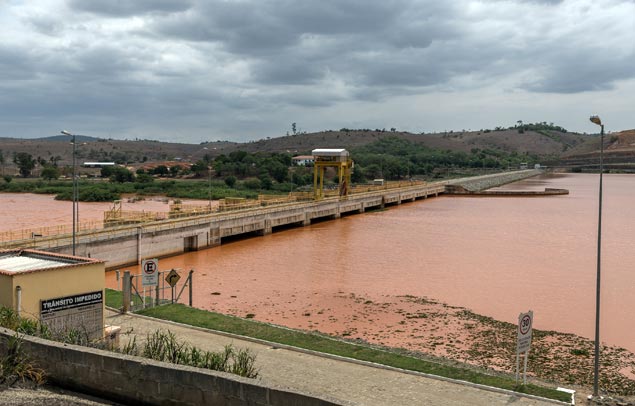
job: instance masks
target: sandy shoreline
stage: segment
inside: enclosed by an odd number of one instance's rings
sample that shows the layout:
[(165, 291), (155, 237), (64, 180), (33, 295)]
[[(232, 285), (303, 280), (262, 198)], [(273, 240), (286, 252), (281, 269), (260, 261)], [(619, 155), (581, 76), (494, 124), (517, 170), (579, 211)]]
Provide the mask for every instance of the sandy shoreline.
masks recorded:
[[(270, 297), (252, 301), (248, 305), (236, 298), (241, 304), (218, 310), (213, 304), (209, 309), (233, 315), (310, 331), (317, 331), (351, 340), (392, 348), (400, 348), (409, 352), (447, 359), (507, 373), (515, 373), (516, 325), (476, 314), (465, 308), (452, 306), (423, 297), (386, 295), (381, 297), (368, 297), (342, 292), (327, 298), (311, 300), (294, 295), (288, 299), (283, 307), (274, 305), (280, 300), (274, 291)], [(534, 330), (533, 340), (528, 365), (528, 375), (544, 381), (565, 385), (592, 386), (592, 378), (594, 348), (591, 340), (576, 335), (551, 331)], [(600, 388), (610, 394), (635, 395), (635, 354), (619, 347), (603, 346), (601, 354)]]

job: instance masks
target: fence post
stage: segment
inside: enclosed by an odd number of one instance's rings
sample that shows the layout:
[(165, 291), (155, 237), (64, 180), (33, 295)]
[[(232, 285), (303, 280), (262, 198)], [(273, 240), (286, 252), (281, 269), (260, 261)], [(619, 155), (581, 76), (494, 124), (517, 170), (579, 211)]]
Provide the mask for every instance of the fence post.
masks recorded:
[(131, 294), (131, 278), (130, 271), (124, 271), (124, 275), (122, 283), (123, 299), (123, 304), (122, 313), (126, 313), (130, 310)]
[(193, 303), (193, 291), (192, 282), (193, 278), (192, 278), (194, 271), (195, 270), (191, 270), (190, 269), (188, 278), (189, 282), (189, 306), (192, 307)]
[(156, 286), (155, 289), (155, 306), (159, 306), (160, 302), (160, 281), (158, 281)]

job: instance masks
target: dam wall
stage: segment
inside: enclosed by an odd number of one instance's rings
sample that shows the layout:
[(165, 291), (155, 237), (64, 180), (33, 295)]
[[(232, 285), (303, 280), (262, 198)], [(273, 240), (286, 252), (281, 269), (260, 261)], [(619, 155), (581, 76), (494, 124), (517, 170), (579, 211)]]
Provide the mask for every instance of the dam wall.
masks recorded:
[[(541, 171), (527, 170), (430, 183), (420, 183), (398, 188), (389, 188), (350, 195), (344, 198), (335, 197), (316, 201), (287, 203), (272, 207), (260, 207), (231, 212), (217, 213), (95, 230), (83, 231), (76, 234), (75, 255), (96, 258), (106, 261), (106, 268), (111, 269), (140, 263), (143, 259), (164, 257), (221, 245), (222, 239), (242, 235), (268, 235), (277, 227), (300, 226), (310, 225), (314, 220), (336, 219), (343, 215), (361, 213), (370, 209), (381, 209), (385, 207), (437, 196), (444, 193), (447, 185), (457, 185), (469, 190), (482, 190), (536, 175)], [(72, 236), (66, 235), (4, 243), (4, 248), (31, 248), (72, 255)]]
[(542, 170), (531, 169), (533, 170), (524, 170), (505, 173), (501, 173), (481, 176), (470, 178), (462, 178), (454, 180), (448, 182), (449, 185), (459, 185), (465, 188), (466, 190), (475, 192), (484, 190), (510, 183), (541, 174)]

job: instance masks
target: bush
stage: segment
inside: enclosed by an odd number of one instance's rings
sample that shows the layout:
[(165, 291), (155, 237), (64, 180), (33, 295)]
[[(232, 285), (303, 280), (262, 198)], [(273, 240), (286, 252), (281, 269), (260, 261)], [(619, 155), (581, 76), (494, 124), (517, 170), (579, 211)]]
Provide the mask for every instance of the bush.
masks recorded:
[(254, 178), (252, 179), (248, 179), (244, 181), (243, 180), (243, 185), (245, 188), (253, 190), (257, 190), (261, 189), (261, 181), (258, 179)]
[[(258, 378), (259, 372), (255, 367), (255, 355), (248, 349), (235, 350), (232, 345), (228, 345), (220, 352), (203, 351), (177, 339), (175, 334), (170, 331), (158, 330), (148, 335), (144, 346), (141, 352), (144, 357), (160, 361), (231, 373), (248, 378)], [(128, 354), (136, 355), (132, 346), (127, 346), (123, 349)]]
[(227, 176), (229, 177), (225, 178), (225, 183), (228, 187), (233, 188), (237, 180), (236, 177), (232, 176)]

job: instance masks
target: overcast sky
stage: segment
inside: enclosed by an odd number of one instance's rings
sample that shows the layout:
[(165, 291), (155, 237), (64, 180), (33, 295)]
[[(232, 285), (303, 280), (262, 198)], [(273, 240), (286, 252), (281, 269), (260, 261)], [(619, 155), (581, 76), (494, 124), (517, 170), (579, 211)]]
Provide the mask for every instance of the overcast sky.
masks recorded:
[(299, 130), (310, 132), (343, 128), (391, 128), (415, 132), (490, 128), (514, 125), (517, 120), (553, 122), (573, 131), (596, 132), (598, 128), (588, 121), (589, 114), (600, 114), (609, 132), (635, 128), (635, 0), (517, 0), (513, 1), (369, 0), (0, 0), (0, 136), (27, 138), (54, 135), (63, 129), (79, 134), (116, 138), (142, 138), (196, 143), (217, 140), (243, 141), (285, 135), (295, 121)]

